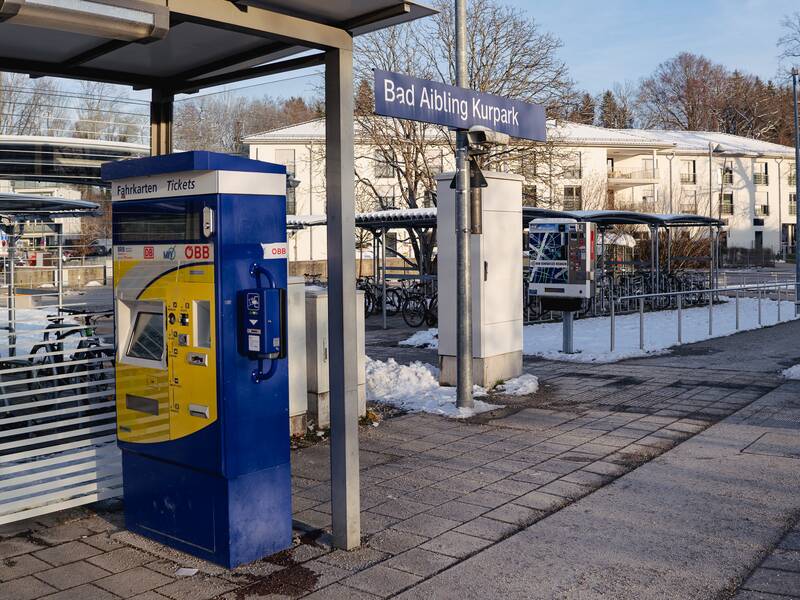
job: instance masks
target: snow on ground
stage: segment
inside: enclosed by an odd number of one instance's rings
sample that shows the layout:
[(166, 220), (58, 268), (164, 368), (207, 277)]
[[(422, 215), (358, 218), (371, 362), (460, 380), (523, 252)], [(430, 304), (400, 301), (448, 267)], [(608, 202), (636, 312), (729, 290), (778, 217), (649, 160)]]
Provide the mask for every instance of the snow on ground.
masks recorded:
[[(523, 351), (525, 355), (565, 361), (609, 363), (624, 359), (668, 352), (670, 348), (678, 345), (677, 334), (677, 310), (645, 313), (644, 325), (645, 335), (644, 351), (639, 349), (639, 313), (616, 316), (616, 329), (615, 352), (610, 352), (610, 317), (600, 317), (576, 320), (574, 327), (574, 348), (577, 352), (571, 355), (562, 354), (562, 326), (561, 322), (530, 325), (523, 328)], [(684, 344), (731, 335), (737, 332), (735, 325), (735, 302), (731, 301), (713, 307), (713, 335), (708, 334), (708, 306), (682, 310), (682, 336)], [(740, 331), (758, 329), (758, 300), (754, 298), (739, 298)], [(765, 299), (761, 301), (762, 327), (777, 324), (777, 301)], [(424, 332), (418, 332), (400, 344), (410, 346), (417, 335), (430, 348), (438, 348), (438, 340), (434, 335), (435, 329)], [(793, 302), (781, 301), (781, 322), (795, 319)]]
[[(16, 347), (16, 357), (30, 354), (32, 348), (37, 344), (42, 342), (44, 331), (50, 323), (47, 319), (47, 315), (57, 314), (57, 307), (45, 307), (38, 309), (31, 308), (15, 310)], [(10, 341), (8, 327), (7, 312), (1, 309), (3, 317), (0, 321), (0, 356), (8, 357)], [(67, 338), (65, 348), (77, 345), (80, 336), (72, 335)], [(62, 324), (67, 327), (77, 323), (72, 319), (66, 318)], [(54, 333), (49, 339), (56, 339)]]
[(417, 331), (409, 338), (399, 342), (399, 345), (404, 346), (409, 346), (419, 348), (438, 348), (438, 328), (432, 328), (424, 331)]
[(795, 380), (800, 380), (800, 364), (794, 366), (784, 370), (782, 373), (785, 378)]
[[(502, 407), (475, 398), (473, 409), (457, 408), (455, 404), (456, 389), (452, 387), (441, 387), (438, 380), (439, 370), (432, 365), (416, 361), (408, 365), (399, 364), (392, 357), (387, 362), (366, 358), (366, 377), (367, 399), (375, 402), (386, 403), (411, 412), (426, 412), (450, 417), (465, 418)], [(497, 389), (507, 395), (527, 395), (535, 392), (538, 388), (538, 379), (532, 375), (526, 374), (508, 381)], [(487, 390), (479, 386), (474, 386), (473, 397), (487, 397)]]

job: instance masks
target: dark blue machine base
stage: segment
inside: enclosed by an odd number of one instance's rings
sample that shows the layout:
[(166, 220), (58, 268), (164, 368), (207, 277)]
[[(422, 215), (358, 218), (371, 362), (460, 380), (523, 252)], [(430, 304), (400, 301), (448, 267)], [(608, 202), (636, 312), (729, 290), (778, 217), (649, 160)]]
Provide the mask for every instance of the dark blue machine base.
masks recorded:
[(122, 452), (126, 529), (211, 562), (232, 568), (289, 548), (292, 540), (291, 522), (290, 467), (288, 463), (229, 479), (155, 459), (130, 451)]

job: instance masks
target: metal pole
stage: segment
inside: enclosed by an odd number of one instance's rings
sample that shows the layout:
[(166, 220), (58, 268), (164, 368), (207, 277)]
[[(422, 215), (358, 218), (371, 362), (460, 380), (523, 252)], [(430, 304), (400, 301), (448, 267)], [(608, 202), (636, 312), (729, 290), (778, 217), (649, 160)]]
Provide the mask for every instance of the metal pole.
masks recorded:
[(800, 210), (796, 210), (800, 203), (800, 118), (798, 114), (798, 100), (797, 81), (800, 74), (797, 68), (792, 69), (793, 85), (793, 99), (795, 134), (795, 194), (796, 204), (795, 241), (795, 262), (796, 266), (795, 273), (796, 278), (795, 287), (795, 314), (800, 316)]
[[(457, 136), (456, 163), (456, 196), (455, 201), (456, 221), (456, 281), (457, 357), (457, 390), (456, 405), (460, 408), (469, 408), (473, 406), (472, 388), (473, 384), (472, 371), (472, 321), (470, 255), (470, 227), (468, 146), (467, 131), (458, 129)], [(468, 87), (467, 66), (466, 22), (467, 18), (466, 0), (455, 0), (456, 58), (456, 85), (460, 87)]]
[(673, 166), (672, 162), (675, 157), (674, 151), (673, 153), (666, 155), (669, 160), (669, 213), (673, 215)]
[(708, 330), (709, 336), (713, 336), (713, 297), (714, 293), (711, 290), (714, 288), (710, 288), (709, 293), (709, 303)]
[(381, 271), (382, 293), (382, 312), (383, 328), (384, 330), (388, 329), (387, 318), (387, 310), (386, 303), (387, 297), (386, 274), (386, 249), (387, 231), (384, 227), (382, 234), (381, 251)]
[(615, 347), (615, 308), (613, 295), (611, 300), (610, 323), (610, 351), (614, 353)]
[(57, 226), (58, 245), (57, 258), (58, 262), (57, 267), (57, 275), (58, 281), (57, 285), (58, 293), (58, 305), (59, 309), (63, 308), (63, 262), (63, 224), (59, 223)]
[(758, 290), (758, 325), (761, 326), (762, 324), (762, 289), (759, 285)]
[(16, 243), (16, 223), (11, 224), (11, 234), (9, 237), (9, 247), (8, 251), (9, 265), (9, 291), (8, 308), (9, 346), (9, 356), (12, 357), (16, 356), (16, 321), (15, 306), (16, 302), (15, 293), (15, 263), (16, 259), (15, 255)]
[(681, 294), (677, 294), (677, 316), (678, 338), (678, 343), (681, 344), (682, 342), (682, 298)]
[(737, 331), (740, 329), (740, 316), (739, 307), (740, 293), (740, 289), (736, 289), (735, 310), (735, 327)]
[(779, 254), (781, 259), (785, 259), (784, 252), (782, 226), (782, 167), (783, 158), (779, 156), (776, 160), (778, 171), (778, 223), (779, 245)]
[(640, 325), (639, 330), (639, 344), (640, 350), (644, 350), (644, 298), (640, 297), (639, 302), (639, 323)]
[(361, 542), (358, 419), (358, 356), (354, 237), (355, 222), (354, 195), (353, 52), (347, 48), (326, 50), (325, 61), (326, 180), (328, 273), (329, 277), (328, 299), (329, 379), (331, 438), (330, 452), (331, 472), (331, 505), (333, 542), (336, 547), (349, 550), (358, 547)]
[(777, 322), (780, 323), (781, 321), (781, 287), (776, 282), (777, 302)]
[(709, 188), (708, 196), (709, 202), (709, 217), (713, 217), (713, 179), (712, 174), (713, 168), (712, 164), (713, 154), (713, 142), (709, 142), (708, 151), (708, 168), (709, 172), (708, 176)]
[(562, 333), (563, 337), (562, 342), (562, 353), (567, 354), (574, 354), (574, 313), (571, 311), (564, 311), (562, 314)]

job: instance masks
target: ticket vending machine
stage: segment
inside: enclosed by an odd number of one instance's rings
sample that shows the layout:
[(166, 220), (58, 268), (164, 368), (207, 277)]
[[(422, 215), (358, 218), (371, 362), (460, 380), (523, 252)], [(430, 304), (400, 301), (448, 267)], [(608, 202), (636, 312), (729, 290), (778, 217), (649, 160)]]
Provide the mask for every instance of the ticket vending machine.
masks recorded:
[(117, 345), (116, 368), (117, 436), (122, 453), (125, 519), (129, 530), (226, 567), (234, 567), (291, 546), (288, 372), (286, 357), (286, 305), (287, 271), (285, 211), (286, 167), (209, 152), (189, 152), (105, 164), (101, 176), (112, 184), (115, 304)]

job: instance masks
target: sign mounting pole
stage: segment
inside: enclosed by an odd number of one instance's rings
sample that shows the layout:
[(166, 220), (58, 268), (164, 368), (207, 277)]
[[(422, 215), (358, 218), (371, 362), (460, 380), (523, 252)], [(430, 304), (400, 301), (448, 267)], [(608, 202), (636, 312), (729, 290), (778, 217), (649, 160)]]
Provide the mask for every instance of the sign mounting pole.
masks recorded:
[[(458, 408), (472, 408), (474, 404), (472, 393), (472, 314), (470, 264), (470, 232), (468, 144), (467, 129), (457, 129), (456, 162), (456, 199), (455, 203), (456, 217), (456, 294), (457, 298), (456, 315), (456, 345), (457, 389), (456, 404)], [(466, 0), (455, 0), (456, 66), (456, 86), (463, 88), (468, 87), (466, 52)]]

